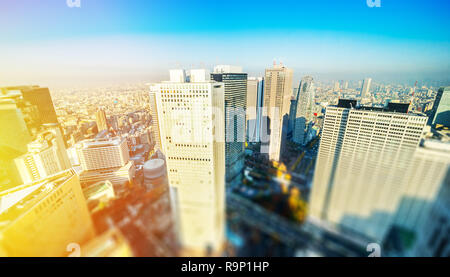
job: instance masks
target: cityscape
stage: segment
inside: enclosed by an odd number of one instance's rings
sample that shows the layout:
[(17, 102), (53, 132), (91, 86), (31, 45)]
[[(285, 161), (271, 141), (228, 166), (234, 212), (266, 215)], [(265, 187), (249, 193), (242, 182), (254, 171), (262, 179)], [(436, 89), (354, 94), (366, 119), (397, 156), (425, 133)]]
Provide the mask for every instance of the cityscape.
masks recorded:
[[(447, 27), (449, 4), (444, 1), (411, 1), (414, 11), (446, 16), (445, 19), (434, 19), (443, 26), (420, 39), (435, 44), (433, 34), (445, 41), (424, 51), (420, 43), (403, 50), (399, 41), (383, 43), (396, 46), (356, 67), (351, 61), (333, 65), (342, 59), (365, 59), (360, 52), (352, 52), (354, 45), (345, 39), (332, 47), (340, 48), (333, 54), (327, 53), (330, 46), (310, 45), (324, 51), (309, 60), (309, 52), (300, 59), (285, 54), (292, 46), (279, 45), (279, 51), (268, 54), (273, 58), (263, 58), (267, 51), (276, 51), (272, 44), (251, 46), (228, 33), (230, 43), (216, 37), (202, 38), (209, 16), (199, 16), (199, 23), (186, 22), (178, 35), (159, 49), (154, 41), (151, 51), (139, 43), (150, 42), (133, 36), (141, 27), (150, 34), (182, 28), (162, 20), (159, 26), (152, 21), (146, 28), (133, 16), (141, 14), (140, 9), (152, 8), (161, 13), (154, 17), (163, 18), (166, 11), (174, 21), (183, 4), (175, 0), (173, 10), (156, 1), (155, 6), (140, 6), (139, 1), (123, 7), (88, 0), (62, 2), (55, 8), (31, 5), (27, 0), (0, 4), (5, 7), (5, 23), (13, 12), (22, 15), (32, 14), (32, 7), (59, 19), (48, 19), (48, 27), (41, 35), (54, 40), (42, 42), (31, 30), (34, 20), (17, 22), (17, 37), (12, 30), (2, 31), (11, 41), (2, 36), (1, 58), (6, 66), (0, 67), (0, 257), (450, 257), (450, 33)], [(120, 8), (134, 18), (129, 21), (120, 21), (128, 37), (94, 41), (91, 36), (110, 34), (111, 19)], [(339, 10), (357, 5), (358, 10), (368, 14), (386, 9), (389, 15), (401, 7), (383, 0), (379, 7), (372, 0), (358, 4), (342, 4), (319, 11), (326, 14), (334, 7)], [(81, 22), (104, 7), (107, 19), (100, 18), (96, 28)], [(267, 32), (269, 41), (271, 29), (250, 22), (236, 32)], [(75, 18), (81, 25), (74, 27), (70, 38), (52, 20), (60, 20), (68, 25)], [(221, 8), (195, 2), (186, 12), (211, 12)], [(151, 67), (141, 67), (146, 52), (153, 57)], [(221, 23), (210, 23), (214, 32), (227, 33)], [(28, 67), (22, 63), (33, 52), (36, 57)], [(248, 12), (259, 1), (248, 3), (241, 8)], [(403, 74), (402, 68), (415, 63), (414, 70)], [(229, 7), (223, 9), (217, 18), (226, 17)], [(302, 3), (316, 13), (316, 4)], [(414, 39), (415, 31), (407, 34), (406, 42)], [(376, 30), (367, 30), (365, 35), (377, 36)], [(30, 52), (27, 47), (35, 43), (40, 45)], [(319, 63), (330, 70), (308, 65)], [(249, 63), (258, 52), (262, 58)], [(72, 51), (76, 45), (84, 45), (80, 51)], [(390, 67), (385, 72), (374, 66)], [(65, 43), (57, 47), (56, 37)], [(171, 61), (159, 62), (172, 54)], [(215, 48), (212, 45), (223, 42), (223, 47)], [(316, 40), (305, 38), (303, 45)], [(83, 30), (87, 38), (79, 39)]]

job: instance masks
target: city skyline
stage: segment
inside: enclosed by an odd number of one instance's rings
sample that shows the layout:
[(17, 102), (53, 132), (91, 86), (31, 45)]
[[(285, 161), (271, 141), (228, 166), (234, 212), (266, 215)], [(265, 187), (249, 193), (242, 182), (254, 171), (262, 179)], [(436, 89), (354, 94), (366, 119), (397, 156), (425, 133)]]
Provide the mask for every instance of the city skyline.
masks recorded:
[(0, 45), (0, 204), (0, 257), (417, 257), (450, 257), (450, 197), (450, 5), (448, 1), (434, 0), (331, 0), (241, 1), (157, 0), (145, 1), (95, 0), (4, 0), (0, 7)]
[[(4, 65), (0, 70), (0, 81), (5, 85), (38, 83), (45, 86), (72, 86), (81, 82), (85, 85), (103, 85), (112, 82), (156, 82), (166, 79), (167, 70), (173, 68), (212, 68), (214, 64), (234, 64), (242, 66), (249, 76), (262, 76), (265, 67), (275, 59), (284, 63), (295, 71), (295, 83), (304, 75), (311, 75), (319, 80), (362, 79), (371, 76), (374, 80), (412, 82), (416, 80), (435, 81), (448, 81), (450, 32), (445, 26), (449, 25), (443, 6), (450, 6), (447, 1), (384, 1), (380, 8), (369, 8), (365, 0), (348, 2), (344, 1), (290, 1), (266, 10), (267, 1), (247, 1), (235, 8), (238, 3), (232, 1), (225, 7), (219, 7), (214, 3), (202, 4), (196, 0), (187, 5), (181, 1), (152, 1), (148, 3), (130, 1), (126, 3), (82, 0), (80, 8), (69, 8), (65, 0), (57, 1), (9, 1), (1, 4), (0, 23), (4, 26), (11, 26), (0, 31), (0, 48), (0, 56)], [(268, 21), (260, 20), (271, 16), (275, 19)], [(189, 17), (189, 13), (198, 15), (193, 20)], [(92, 16), (100, 12), (102, 16)]]

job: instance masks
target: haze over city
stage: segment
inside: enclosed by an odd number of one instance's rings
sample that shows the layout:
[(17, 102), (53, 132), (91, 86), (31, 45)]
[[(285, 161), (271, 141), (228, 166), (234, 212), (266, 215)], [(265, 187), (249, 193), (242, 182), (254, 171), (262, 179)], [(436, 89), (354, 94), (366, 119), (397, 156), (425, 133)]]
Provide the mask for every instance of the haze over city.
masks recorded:
[(0, 5), (0, 61), (0, 82), (6, 85), (39, 83), (43, 85), (60, 87), (73, 86), (92, 86), (139, 82), (158, 81), (165, 79), (169, 68), (211, 68), (216, 64), (240, 64), (249, 74), (258, 75), (275, 60), (282, 62), (295, 70), (294, 81), (298, 82), (303, 75), (310, 74), (323, 81), (344, 79), (357, 80), (370, 76), (381, 82), (413, 83), (417, 80), (447, 82), (450, 71), (449, 62), (450, 32), (448, 26), (450, 20), (446, 14), (450, 4), (446, 1), (403, 0), (399, 1), (383, 0), (380, 7), (369, 8), (366, 0), (342, 1), (288, 1), (275, 5), (269, 1), (229, 1), (225, 4), (214, 1), (104, 1), (80, 0), (80, 7), (69, 8), (65, 0), (23, 1), (3, 1)]

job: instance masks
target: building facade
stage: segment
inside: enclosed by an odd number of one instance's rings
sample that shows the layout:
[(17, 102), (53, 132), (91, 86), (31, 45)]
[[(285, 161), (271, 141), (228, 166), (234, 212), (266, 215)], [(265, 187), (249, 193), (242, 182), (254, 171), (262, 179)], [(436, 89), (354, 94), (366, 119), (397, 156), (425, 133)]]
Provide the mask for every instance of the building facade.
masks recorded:
[(377, 242), (382, 242), (393, 225), (397, 211), (402, 203), (407, 200), (407, 195), (413, 196), (419, 194), (420, 187), (409, 188), (407, 185), (411, 174), (410, 170), (428, 118), (424, 116), (407, 113), (408, 105), (398, 104), (389, 105), (386, 109), (376, 108), (356, 107), (356, 101), (348, 100), (340, 100), (338, 106), (327, 106), (310, 201), (310, 216), (347, 230), (353, 231), (373, 239)]
[(279, 161), (281, 156), (283, 146), (287, 136), (291, 95), (292, 91), (292, 86), (293, 70), (292, 70), (281, 65), (274, 65), (274, 68), (266, 69), (265, 73), (264, 84), (264, 97), (262, 121), (261, 146), (261, 152), (269, 153), (268, 154), (270, 160)]
[(244, 166), (244, 155), (246, 136), (245, 132), (246, 128), (247, 87), (247, 74), (242, 72), (242, 68), (236, 66), (224, 65), (219, 65), (214, 68), (214, 73), (211, 74), (211, 80), (224, 83), (225, 92), (224, 96), (225, 110), (225, 119), (224, 123), (225, 129), (225, 137), (226, 141), (225, 148), (226, 176), (226, 181), (227, 185), (236, 186), (242, 183)]
[(315, 97), (313, 79), (311, 76), (305, 76), (301, 80), (296, 98), (296, 103), (297, 105), (294, 111), (295, 113), (295, 117), (293, 127), (293, 133), (292, 140), (296, 143), (304, 145), (308, 142), (307, 137), (308, 130), (312, 127), (312, 122), (314, 113)]
[(191, 72), (190, 78), (191, 82), (178, 82), (178, 80), (156, 84), (158, 113), (161, 135), (161, 141), (165, 156), (170, 187), (174, 189), (177, 196), (177, 203), (180, 227), (180, 241), (183, 248), (193, 251), (198, 255), (204, 255), (208, 252), (220, 251), (224, 243), (225, 201), (225, 131), (224, 126), (225, 88), (223, 83), (205, 80), (205, 71), (197, 70)]
[(68, 245), (74, 243), (81, 245), (93, 238), (95, 232), (85, 199), (77, 176), (73, 171), (68, 170), (33, 185), (31, 191), (5, 212), (0, 214), (0, 247), (6, 256), (17, 257), (55, 257), (66, 256), (70, 254), (67, 250)]
[(262, 102), (263, 92), (263, 78), (249, 77), (247, 83), (247, 92), (246, 115), (247, 131), (246, 133), (248, 142), (260, 142), (260, 135), (261, 113)]
[(438, 90), (430, 117), (430, 124), (436, 125), (436, 124), (445, 126), (446, 127), (450, 127), (450, 87), (443, 87)]

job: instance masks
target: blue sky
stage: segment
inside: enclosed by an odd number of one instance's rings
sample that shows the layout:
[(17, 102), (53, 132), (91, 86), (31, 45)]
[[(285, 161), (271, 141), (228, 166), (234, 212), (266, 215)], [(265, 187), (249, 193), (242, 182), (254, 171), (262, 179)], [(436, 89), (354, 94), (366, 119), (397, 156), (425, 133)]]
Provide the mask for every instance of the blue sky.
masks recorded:
[(355, 79), (370, 75), (380, 79), (389, 77), (403, 79), (408, 78), (441, 79), (450, 77), (450, 0), (381, 0), (381, 8), (369, 8), (364, 0), (310, 0), (260, 1), (248, 0), (208, 1), (152, 0), (148, 1), (124, 0), (81, 0), (81, 8), (69, 8), (64, 0), (2, 0), (0, 4), (0, 58), (4, 65), (0, 67), (0, 83), (25, 83), (34, 82), (70, 84), (76, 79), (87, 83), (115, 81), (156, 81), (165, 77), (167, 68), (179, 66), (187, 68), (196, 67), (210, 67), (218, 63), (238, 64), (254, 75), (261, 74), (276, 58), (295, 70), (297, 79), (304, 74), (311, 74), (330, 79)]

